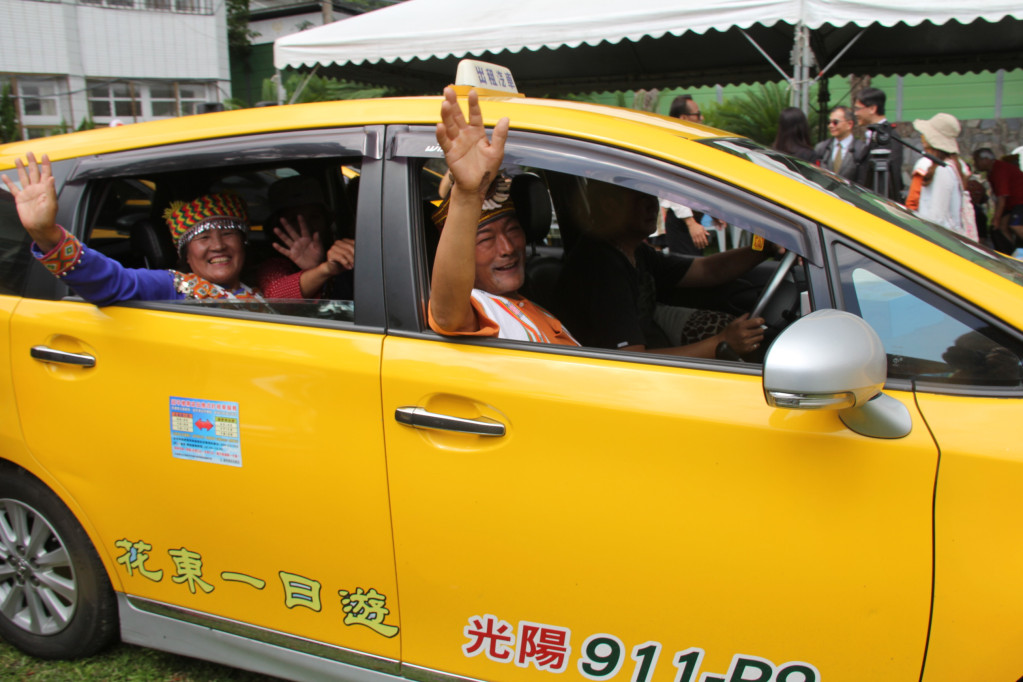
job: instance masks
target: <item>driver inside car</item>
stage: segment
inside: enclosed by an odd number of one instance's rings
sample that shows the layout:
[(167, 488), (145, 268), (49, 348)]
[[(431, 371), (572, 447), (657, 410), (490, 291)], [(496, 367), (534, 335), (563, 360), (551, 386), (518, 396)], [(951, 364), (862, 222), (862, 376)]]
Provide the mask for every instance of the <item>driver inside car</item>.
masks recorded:
[(590, 212), (590, 228), (567, 254), (558, 285), (558, 296), (554, 311), (585, 346), (706, 358), (746, 359), (756, 353), (764, 339), (764, 319), (745, 314), (737, 318), (727, 313), (669, 305), (672, 288), (712, 287), (730, 282), (765, 260), (769, 254), (747, 246), (700, 258), (658, 252), (644, 240), (656, 229), (659, 205), (657, 197), (631, 189), (590, 179), (587, 183), (586, 195)]

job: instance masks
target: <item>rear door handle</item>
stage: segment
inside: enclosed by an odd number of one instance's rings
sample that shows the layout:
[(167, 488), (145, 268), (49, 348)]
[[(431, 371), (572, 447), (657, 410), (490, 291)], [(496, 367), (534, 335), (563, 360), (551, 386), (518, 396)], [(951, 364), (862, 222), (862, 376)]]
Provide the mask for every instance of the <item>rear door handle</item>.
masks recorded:
[(419, 407), (398, 407), (395, 411), (395, 419), (400, 423), (414, 427), (435, 430), (439, 430), (493, 437), (505, 435), (506, 429), (504, 424), (495, 420), (484, 417), (469, 419), (434, 413)]
[(31, 357), (43, 361), (64, 364), (68, 364), (88, 368), (96, 366), (96, 359), (93, 355), (74, 353), (54, 349), (44, 346), (33, 346), (30, 352)]

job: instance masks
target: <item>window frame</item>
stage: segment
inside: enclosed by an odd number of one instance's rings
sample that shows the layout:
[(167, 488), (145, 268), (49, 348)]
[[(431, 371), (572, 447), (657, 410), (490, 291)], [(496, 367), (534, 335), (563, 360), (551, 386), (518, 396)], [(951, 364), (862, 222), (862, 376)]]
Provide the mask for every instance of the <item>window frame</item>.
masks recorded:
[[(860, 255), (887, 269), (948, 304), (994, 328), (1023, 345), (1023, 336), (1020, 331), (983, 309), (957, 295), (933, 280), (896, 262), (863, 244), (850, 239), (829, 229), (824, 228), (829, 271), (832, 275), (830, 285), (835, 308), (850, 312), (843, 293), (840, 262), (836, 247), (842, 247)], [(917, 379), (889, 377), (886, 384), (887, 389), (914, 391), (944, 395), (1013, 398), (1023, 397), (1023, 387), (1006, 387), (930, 382)]]
[[(773, 231), (767, 238), (805, 255), (811, 299), (828, 301), (815, 307), (829, 307), (830, 299), (823, 270), (824, 256), (816, 223), (743, 188), (658, 158), (596, 142), (512, 129), (505, 150), (505, 164), (523, 165), (585, 176), (596, 167), (606, 175), (620, 174), (631, 187), (656, 193), (685, 188), (685, 197), (697, 209), (729, 205), (731, 210), (718, 212), (724, 220), (759, 227), (753, 232)], [(389, 252), (385, 261), (388, 313), (395, 326), (390, 330), (402, 335), (451, 343), (479, 344), (537, 352), (623, 360), (644, 364), (723, 369), (733, 373), (760, 375), (763, 366), (756, 364), (586, 347), (571, 347), (496, 339), (444, 338), (429, 329), (425, 320), (430, 278), (422, 243), (423, 225), (418, 207), (417, 172), (421, 160), (443, 157), (432, 126), (390, 126), (387, 133), (388, 169), (385, 175), (384, 238), (387, 244), (403, 243), (409, 249), (398, 254)]]
[[(309, 326), (338, 327), (380, 332), (383, 327), (382, 277), (379, 271), (379, 247), (372, 244), (379, 241), (380, 181), (382, 146), (383, 126), (352, 126), (352, 127), (264, 133), (236, 137), (189, 141), (80, 158), (61, 163), (62, 178), (58, 179), (59, 199), (58, 221), (80, 239), (86, 239), (87, 220), (93, 215), (102, 196), (93, 188), (115, 178), (134, 178), (195, 169), (230, 168), (257, 164), (286, 163), (290, 160), (328, 159), (358, 156), (363, 160), (355, 228), (360, 247), (355, 282), (355, 298), (359, 300), (354, 323), (235, 310), (182, 305), (178, 302), (138, 301), (122, 302), (120, 306)], [(42, 298), (76, 298), (64, 284), (39, 267), (56, 286), (48, 292), (44, 288)]]

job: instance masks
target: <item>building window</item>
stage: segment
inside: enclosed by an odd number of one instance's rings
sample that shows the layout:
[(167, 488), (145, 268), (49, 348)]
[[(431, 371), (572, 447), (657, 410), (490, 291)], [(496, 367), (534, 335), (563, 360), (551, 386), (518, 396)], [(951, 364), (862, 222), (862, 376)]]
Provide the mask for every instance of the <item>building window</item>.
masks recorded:
[(180, 84), (179, 89), (181, 115), (188, 115), (201, 113), (201, 106), (206, 102), (206, 89), (204, 86), (192, 84)]
[(212, 15), (214, 13), (212, 0), (77, 0), (78, 3), (95, 7), (103, 7), (121, 9), (130, 9), (146, 11), (163, 11), (190, 14)]
[(132, 84), (119, 82), (111, 83), (101, 83), (90, 80), (87, 84), (89, 92), (89, 98), (90, 114), (93, 119), (106, 118), (124, 118), (133, 120), (142, 115), (141, 107)]
[(57, 86), (55, 81), (49, 80), (35, 80), (19, 78), (18, 83), (18, 93), (21, 104), (21, 112), (23, 116), (39, 116), (54, 117), (58, 115), (59, 108), (57, 98)]
[(174, 83), (154, 83), (149, 86), (151, 108), (153, 117), (173, 117), (179, 115), (176, 89)]
[(146, 81), (114, 82), (88, 81), (90, 115), (98, 124), (105, 124), (116, 118), (125, 123), (158, 118), (167, 118), (202, 113), (203, 107), (213, 90), (208, 83), (180, 83), (172, 81)]

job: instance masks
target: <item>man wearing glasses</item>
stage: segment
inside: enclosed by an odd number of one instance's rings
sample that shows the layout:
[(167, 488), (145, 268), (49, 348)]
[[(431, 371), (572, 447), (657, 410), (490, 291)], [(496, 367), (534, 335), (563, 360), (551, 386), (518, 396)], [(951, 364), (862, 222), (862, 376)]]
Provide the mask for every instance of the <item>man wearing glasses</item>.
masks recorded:
[(854, 101), (854, 113), (859, 124), (867, 127), (865, 134), (867, 153), (860, 166), (857, 182), (865, 187), (873, 188), (876, 174), (875, 164), (868, 159), (875, 149), (887, 149), (891, 152), (888, 160), (887, 189), (881, 188), (879, 193), (897, 201), (902, 201), (902, 193), (904, 185), (902, 172), (903, 158), (902, 144), (892, 139), (891, 134), (894, 128), (885, 115), (886, 94), (878, 88), (867, 87), (861, 90)]
[(685, 121), (698, 122), (703, 122), (703, 117), (697, 102), (688, 94), (684, 94), (678, 96), (673, 100), (668, 114), (673, 118), (678, 118)]
[[(699, 256), (710, 243), (711, 233), (696, 217), (691, 208), (662, 199), (660, 208), (664, 209), (666, 245), (671, 253)], [(687, 122), (702, 123), (703, 117), (698, 105), (690, 94), (681, 94), (673, 100), (669, 110), (669, 116)]]
[(836, 106), (829, 112), (828, 129), (831, 138), (817, 144), (815, 150), (820, 165), (850, 180), (855, 181), (859, 170), (859, 160), (866, 156), (866, 142), (854, 138), (853, 133), (855, 122), (853, 111), (847, 106)]

